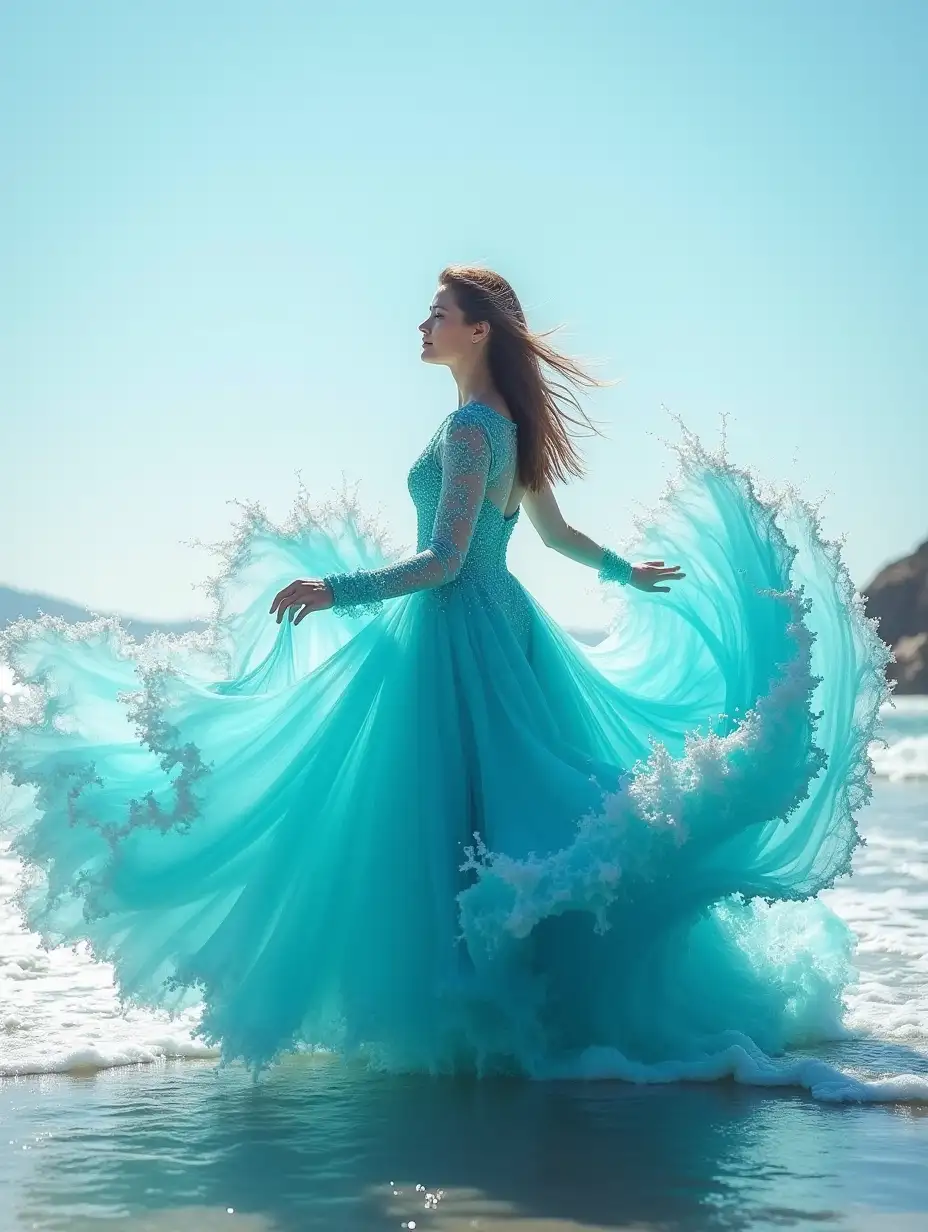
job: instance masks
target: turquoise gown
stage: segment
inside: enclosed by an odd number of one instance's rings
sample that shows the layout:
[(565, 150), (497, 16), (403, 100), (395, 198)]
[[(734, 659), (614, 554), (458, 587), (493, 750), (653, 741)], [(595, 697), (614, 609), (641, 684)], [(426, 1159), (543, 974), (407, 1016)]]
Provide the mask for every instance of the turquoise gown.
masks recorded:
[[(474, 401), (449, 414), (408, 474), (418, 518), (418, 553), (395, 562), (351, 498), (314, 508), (302, 493), (288, 524), (275, 527), (258, 507), (246, 507), (211, 586), (216, 611), (206, 633), (133, 641), (115, 619), (21, 621), (1, 635), (0, 653), (27, 688), (3, 707), (0, 767), (35, 793), (5, 821), (29, 874), (21, 899), (27, 922), (51, 946), (84, 940), (113, 965), (125, 1001), (171, 1009), (202, 1003), (201, 1035), (257, 1070), (286, 1051), (323, 1048), (399, 1070), (556, 1075), (609, 1073), (646, 1081), (734, 1074), (757, 1081), (778, 1081), (770, 1054), (840, 1033), (843, 988), (852, 976), (849, 930), (814, 897), (848, 871), (858, 837), (854, 815), (868, 795), (867, 749), (884, 695), (885, 649), (863, 613), (835, 546), (823, 540), (814, 513), (792, 493), (765, 500), (751, 477), (683, 433), (677, 478), (638, 537), (636, 556), (683, 563), (688, 578), (663, 596), (624, 590), (607, 640), (589, 649), (560, 628), (506, 568), (507, 545), (520, 515), (503, 515), (516, 467), (516, 425)], [(293, 626), (268, 616), (272, 596), (296, 576), (330, 578), (337, 606)]]

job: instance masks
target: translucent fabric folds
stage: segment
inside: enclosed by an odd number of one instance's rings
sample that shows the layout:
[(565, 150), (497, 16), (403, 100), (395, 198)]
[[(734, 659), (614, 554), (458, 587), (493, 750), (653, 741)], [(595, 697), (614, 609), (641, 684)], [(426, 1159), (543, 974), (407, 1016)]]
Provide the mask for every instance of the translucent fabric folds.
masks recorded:
[[(378, 568), (389, 560), (352, 501), (315, 509), (302, 497), (288, 525), (275, 528), (257, 508), (245, 508), (213, 588), (217, 613), (205, 635), (132, 641), (114, 620), (19, 622), (3, 634), (0, 655), (30, 687), (4, 708), (1, 767), (36, 788), (35, 807), (11, 819), (16, 847), (33, 873), (22, 897), (28, 923), (52, 945), (88, 938), (98, 956), (112, 959), (124, 998), (167, 1008), (202, 998), (202, 1034), (257, 1069), (291, 1047), (323, 1046), (399, 1068), (622, 1076), (653, 1081), (732, 1074), (750, 1081), (799, 1081), (827, 1096), (836, 1078), (820, 1063), (771, 1063), (767, 1054), (838, 1033), (852, 938), (813, 895), (847, 872), (858, 838), (853, 815), (868, 795), (866, 750), (878, 717), (886, 650), (864, 617), (835, 545), (823, 540), (814, 513), (790, 494), (762, 500), (749, 476), (684, 436), (677, 479), (641, 533), (635, 555), (684, 563), (688, 578), (668, 595), (627, 594), (606, 642), (589, 650), (565, 633), (504, 570), (505, 547), (514, 523), (486, 500), (464, 565), (449, 584), (407, 595), (352, 620), (328, 612), (278, 627), (267, 613), (273, 594), (292, 579)], [(427, 509), (419, 546), (432, 530)]]

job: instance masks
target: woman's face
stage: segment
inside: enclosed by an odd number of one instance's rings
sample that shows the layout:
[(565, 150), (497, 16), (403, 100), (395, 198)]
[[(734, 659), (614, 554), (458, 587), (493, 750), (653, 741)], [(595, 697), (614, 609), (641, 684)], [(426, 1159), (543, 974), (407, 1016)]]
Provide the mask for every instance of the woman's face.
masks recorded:
[(447, 365), (473, 357), (488, 333), (487, 323), (467, 324), (450, 288), (440, 285), (431, 304), (429, 317), (418, 327), (422, 335), (421, 357), (423, 361)]

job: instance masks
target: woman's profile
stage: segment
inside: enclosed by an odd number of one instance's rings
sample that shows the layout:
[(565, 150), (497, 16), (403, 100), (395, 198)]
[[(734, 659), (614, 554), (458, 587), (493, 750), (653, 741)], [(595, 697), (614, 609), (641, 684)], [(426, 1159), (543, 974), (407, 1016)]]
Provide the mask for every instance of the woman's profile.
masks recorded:
[[(569, 433), (570, 421), (541, 371), (540, 360), (569, 379), (593, 384), (580, 368), (527, 329), (522, 309), (510, 285), (494, 272), (460, 266), (443, 271), (427, 320), (421, 324), (423, 361), (449, 366), (455, 379), (460, 403), (458, 413), (447, 418), (424, 456), (432, 452), (438, 466), (425, 466), (410, 477), (420, 490), (433, 531), (428, 547), (415, 559), (371, 574), (296, 581), (276, 595), (271, 610), (299, 622), (310, 612), (332, 606), (347, 608), (455, 581), (469, 556), (471, 576), (482, 566), (485, 598), (497, 582), (511, 603), (519, 605), (518, 590), (505, 570), (505, 548), (512, 527), (523, 506), (546, 545), (581, 563), (598, 568), (602, 579), (632, 584), (643, 590), (669, 590), (667, 583), (682, 576), (679, 569), (654, 560), (635, 567), (565, 524), (551, 487), (555, 481), (582, 474), (582, 463)], [(496, 531), (482, 529), (475, 552), (469, 550), (478, 522), (488, 522)], [(425, 501), (429, 485), (433, 499)]]
[[(275, 526), (257, 506), (246, 507), (211, 586), (216, 611), (206, 634), (133, 642), (115, 620), (20, 622), (0, 636), (0, 653), (29, 687), (2, 718), (0, 767), (36, 787), (35, 808), (15, 819), (14, 845), (34, 875), (22, 894), (27, 923), (53, 945), (85, 939), (113, 964), (125, 999), (169, 1009), (201, 999), (203, 1036), (257, 1069), (290, 1048), (328, 1048), (401, 1069), (584, 1073), (607, 1057), (615, 1073), (660, 1079), (730, 1073), (739, 1056), (779, 1052), (840, 1015), (850, 934), (815, 896), (849, 870), (868, 779), (867, 747), (883, 697), (886, 650), (863, 615), (836, 548), (822, 538), (815, 514), (794, 495), (762, 499), (751, 476), (684, 434), (678, 478), (640, 534), (634, 563), (565, 523), (554, 487), (583, 470), (574, 430), (588, 425), (575, 393), (598, 382), (529, 327), (515, 291), (501, 275), (475, 266), (445, 268), (421, 331), (423, 360), (451, 369), (459, 403), (439, 424), (407, 476), (418, 524), (416, 552), (395, 560), (352, 499), (315, 506), (302, 494), (287, 525)], [(524, 514), (546, 544), (629, 593), (603, 643), (585, 648), (553, 620), (507, 568), (507, 543)]]

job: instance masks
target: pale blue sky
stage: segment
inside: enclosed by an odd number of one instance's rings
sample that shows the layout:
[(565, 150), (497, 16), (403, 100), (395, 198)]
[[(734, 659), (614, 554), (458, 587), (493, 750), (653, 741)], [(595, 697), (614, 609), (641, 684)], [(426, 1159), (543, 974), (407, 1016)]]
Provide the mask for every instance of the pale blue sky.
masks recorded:
[[(588, 402), (610, 436), (589, 446), (590, 479), (562, 491), (566, 514), (592, 536), (619, 541), (634, 505), (657, 497), (666, 467), (664, 402), (711, 439), (726, 411), (732, 455), (773, 479), (798, 479), (811, 497), (826, 495), (826, 527), (847, 536), (847, 554), (857, 582), (928, 534), (928, 241), (928, 4), (863, 0), (677, 0), (470, 0), (468, 4), (286, 2), (38, 2), (0, 6), (0, 581), (161, 618), (192, 613), (200, 601), (190, 588), (206, 562), (180, 541), (224, 535), (231, 498), (258, 499), (283, 515), (300, 469), (309, 488), (323, 496), (346, 472), (403, 543), (414, 536), (405, 469), (456, 397), (448, 373), (420, 365), (416, 330), (446, 261), (486, 260), (511, 278), (537, 326), (566, 322), (565, 347), (603, 360), (602, 373), (622, 381)], [(589, 623), (599, 618), (593, 574), (545, 553), (524, 524), (514, 538), (512, 565), (559, 619)]]

